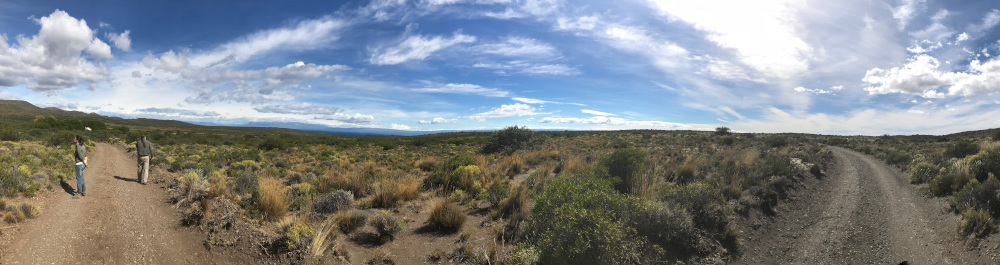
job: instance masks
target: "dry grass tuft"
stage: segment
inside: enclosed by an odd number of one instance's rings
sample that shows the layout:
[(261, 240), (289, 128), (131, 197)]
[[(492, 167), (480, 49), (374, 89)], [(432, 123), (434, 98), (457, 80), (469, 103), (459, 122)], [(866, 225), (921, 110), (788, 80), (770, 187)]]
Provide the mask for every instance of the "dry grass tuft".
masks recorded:
[(523, 171), (528, 170), (526, 165), (525, 160), (520, 154), (515, 153), (510, 156), (506, 157), (501, 164), (501, 168), (503, 168), (505, 174), (509, 177), (511, 177), (521, 173)]
[(529, 210), (525, 206), (529, 198), (529, 192), (527, 188), (521, 185), (513, 187), (508, 193), (507, 197), (502, 200), (501, 201), (497, 210), (492, 214), (495, 219), (504, 218), (508, 218), (514, 221), (518, 221), (522, 220), (528, 216)]
[(389, 251), (385, 248), (378, 248), (373, 252), (372, 257), (363, 264), (370, 265), (392, 265), (396, 264), (394, 258)]
[(41, 211), (39, 207), (33, 204), (27, 202), (23, 202), (25, 203), (20, 204), (18, 208), (23, 213), (24, 217), (28, 218), (32, 218), (32, 219), (40, 215)]
[(433, 205), (431, 214), (427, 221), (432, 227), (441, 231), (452, 232), (458, 231), (466, 221), (467, 217), (465, 213), (458, 206), (451, 202), (444, 200), (438, 200)]
[(337, 236), (334, 232), (336, 230), (337, 224), (331, 220), (327, 220), (317, 229), (314, 237), (313, 237), (309, 247), (312, 252), (314, 256), (322, 256), (333, 244)]
[(372, 217), (369, 223), (376, 231), (383, 242), (387, 242), (393, 240), (404, 228), (403, 224), (396, 218), (386, 211), (380, 211)]
[(428, 156), (415, 161), (414, 166), (415, 167), (427, 172), (433, 171), (437, 165), (438, 164), (438, 160), (437, 158), (432, 156)]
[(398, 179), (389, 179), (381, 182), (376, 189), (374, 201), (375, 205), (382, 207), (395, 207), (400, 201), (411, 200), (416, 198), (419, 194), (418, 190), (420, 183), (416, 178), (404, 178)]
[(288, 210), (287, 204), (285, 198), (285, 188), (279, 180), (271, 178), (261, 178), (259, 181), (259, 187), (254, 197), (256, 208), (261, 211), (265, 220), (270, 221), (274, 221), (279, 220), (287, 214)]
[(345, 211), (338, 212), (334, 219), (340, 231), (344, 233), (345, 235), (353, 232), (364, 225), (367, 219), (367, 215), (366, 215), (361, 211), (353, 210), (349, 212)]

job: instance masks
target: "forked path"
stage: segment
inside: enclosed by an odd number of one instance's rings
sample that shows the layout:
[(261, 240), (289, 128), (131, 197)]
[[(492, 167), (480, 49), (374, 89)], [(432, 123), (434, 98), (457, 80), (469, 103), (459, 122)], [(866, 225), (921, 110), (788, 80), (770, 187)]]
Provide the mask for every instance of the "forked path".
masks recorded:
[(798, 194), (797, 199), (779, 211), (771, 222), (754, 231), (748, 232), (741, 257), (734, 263), (747, 264), (896, 264), (906, 261), (910, 264), (993, 264), (988, 260), (965, 251), (963, 244), (956, 234), (956, 216), (947, 213), (947, 204), (938, 199), (927, 197), (909, 184), (905, 175), (870, 156), (837, 147), (831, 147), (835, 160), (826, 177)]
[(179, 213), (168, 205), (166, 194), (153, 185), (142, 185), (135, 181), (136, 167), (135, 159), (123, 150), (110, 144), (98, 143), (95, 149), (88, 153), (90, 166), (84, 171), (87, 187), (86, 197), (73, 197), (67, 192), (75, 188), (75, 179), (57, 193), (51, 195), (46, 199), (42, 214), (36, 219), (30, 220), (4, 232), (8, 234), (0, 245), (0, 264), (199, 264), (230, 263), (207, 251), (203, 245), (204, 237), (196, 230), (181, 226)]

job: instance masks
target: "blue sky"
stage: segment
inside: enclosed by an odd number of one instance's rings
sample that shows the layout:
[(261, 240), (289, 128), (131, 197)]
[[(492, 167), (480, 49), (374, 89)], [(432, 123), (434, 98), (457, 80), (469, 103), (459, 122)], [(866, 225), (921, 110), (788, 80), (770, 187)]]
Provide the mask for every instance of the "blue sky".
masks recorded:
[(536, 129), (682, 129), (709, 130), (722, 125), (739, 131), (841, 134), (939, 134), (1000, 127), (1000, 29), (1000, 1), (750, 1), (728, 0), (686, 1), (438, 0), (306, 1), (0, 1), (0, 98), (25, 100), (34, 104), (130, 118), (140, 117), (235, 125), (253, 122), (289, 122), (353, 128), (364, 127), (409, 130), (469, 130), (521, 125)]

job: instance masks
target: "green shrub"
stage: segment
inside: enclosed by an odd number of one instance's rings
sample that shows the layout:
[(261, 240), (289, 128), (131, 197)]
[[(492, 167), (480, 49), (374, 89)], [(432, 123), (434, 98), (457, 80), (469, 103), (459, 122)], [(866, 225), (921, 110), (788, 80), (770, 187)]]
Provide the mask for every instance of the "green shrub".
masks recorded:
[(919, 184), (927, 182), (934, 178), (938, 174), (939, 170), (937, 166), (926, 162), (920, 162), (915, 166), (911, 169), (911, 173), (909, 177), (909, 182), (913, 184)]
[(634, 188), (638, 186), (640, 180), (645, 166), (646, 156), (642, 151), (635, 149), (618, 149), (601, 159), (601, 165), (606, 171), (608, 176), (616, 179), (614, 183), (616, 190), (622, 193), (630, 193)]
[(589, 177), (580, 177), (572, 179), (562, 179), (546, 185), (545, 190), (537, 198), (526, 226), (526, 239), (539, 253), (540, 264), (607, 264), (644, 263), (660, 259), (663, 250), (647, 242), (644, 237), (639, 236), (634, 228), (629, 226), (632, 218), (627, 213), (634, 213), (636, 206), (625, 196), (615, 191), (609, 180)]
[(722, 126), (716, 128), (714, 133), (716, 134), (714, 135), (729, 135), (730, 133), (730, 129), (727, 127)]
[(456, 155), (448, 160), (444, 165), (442, 170), (449, 173), (460, 167), (471, 165), (477, 165), (478, 163), (475, 157), (468, 155)]
[(309, 203), (316, 194), (316, 190), (308, 183), (299, 183), (292, 186), (288, 191), (289, 205), (290, 209), (294, 210), (298, 210), (308, 206)]
[(702, 251), (696, 247), (699, 245), (699, 237), (691, 215), (684, 210), (671, 207), (667, 204), (659, 202), (646, 202), (637, 213), (638, 215), (633, 222), (639, 235), (643, 235), (652, 243), (657, 245), (666, 251), (669, 256), (683, 259), (683, 258)]
[(306, 225), (301, 223), (297, 223), (287, 228), (283, 236), (285, 247), (289, 250), (296, 250), (305, 246), (310, 243), (315, 235), (315, 233), (313, 229)]
[(973, 175), (973, 177), (982, 182), (986, 181), (989, 173), (993, 173), (995, 175), (1000, 175), (1000, 149), (995, 149), (991, 150), (988, 150), (966, 158), (969, 162), (969, 173)]
[(534, 138), (534, 132), (524, 127), (510, 126), (495, 132), (491, 135), (486, 145), (482, 148), (481, 152), (486, 154), (501, 153), (510, 154), (518, 150), (526, 148), (531, 145)]
[(779, 148), (788, 145), (788, 142), (785, 136), (773, 135), (764, 138), (763, 141), (765, 145), (773, 148)]
[(967, 184), (958, 192), (954, 196), (951, 201), (951, 205), (956, 213), (961, 213), (968, 209), (984, 210), (992, 216), (1000, 219), (1000, 189), (1000, 183), (990, 181), (981, 183), (976, 180), (972, 180)]
[(459, 230), (465, 222), (467, 218), (466, 214), (455, 204), (446, 200), (438, 200), (433, 206), (427, 222), (429, 226), (440, 231), (451, 232), (455, 232)]
[(736, 138), (732, 136), (728, 136), (720, 138), (719, 143), (720, 144), (726, 146), (732, 146), (735, 142)]
[(369, 225), (376, 230), (379, 237), (384, 243), (394, 239), (396, 235), (404, 229), (403, 224), (389, 213), (386, 211), (378, 211), (369, 221)]
[(484, 195), (484, 199), (489, 203), (491, 208), (499, 206), (501, 201), (506, 197), (511, 187), (509, 183), (505, 182), (501, 183), (495, 183), (489, 187)]
[(912, 159), (912, 155), (904, 151), (898, 150), (888, 150), (885, 154), (885, 160), (887, 164), (894, 165), (904, 165), (909, 164)]
[(962, 218), (959, 222), (958, 227), (958, 232), (961, 236), (971, 238), (980, 238), (984, 237), (993, 231), (993, 220), (985, 210), (977, 210), (970, 208), (962, 212)]
[(979, 146), (973, 142), (968, 140), (962, 140), (958, 141), (952, 145), (946, 150), (945, 155), (949, 157), (963, 158), (969, 155), (975, 154), (979, 152)]
[(931, 192), (936, 196), (944, 196), (950, 194), (952, 191), (952, 186), (954, 182), (954, 174), (950, 172), (945, 172), (938, 175), (930, 181), (929, 187)]

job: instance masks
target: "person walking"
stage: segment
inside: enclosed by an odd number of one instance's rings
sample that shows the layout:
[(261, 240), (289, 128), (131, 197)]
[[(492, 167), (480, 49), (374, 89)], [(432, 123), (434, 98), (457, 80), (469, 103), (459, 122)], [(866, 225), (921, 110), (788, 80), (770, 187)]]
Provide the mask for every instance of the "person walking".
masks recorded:
[(148, 181), (149, 169), (149, 163), (152, 158), (153, 151), (151, 143), (147, 139), (146, 135), (142, 134), (140, 138), (136, 143), (136, 147), (138, 158), (138, 168), (137, 179), (141, 184), (146, 185)]
[(85, 192), (86, 188), (84, 177), (84, 169), (89, 166), (88, 161), (87, 153), (87, 149), (85, 145), (83, 145), (83, 139), (79, 134), (74, 137), (75, 148), (74, 153), (74, 157), (76, 172), (76, 176), (77, 190), (75, 195), (79, 194), (82, 196), (86, 196)]

